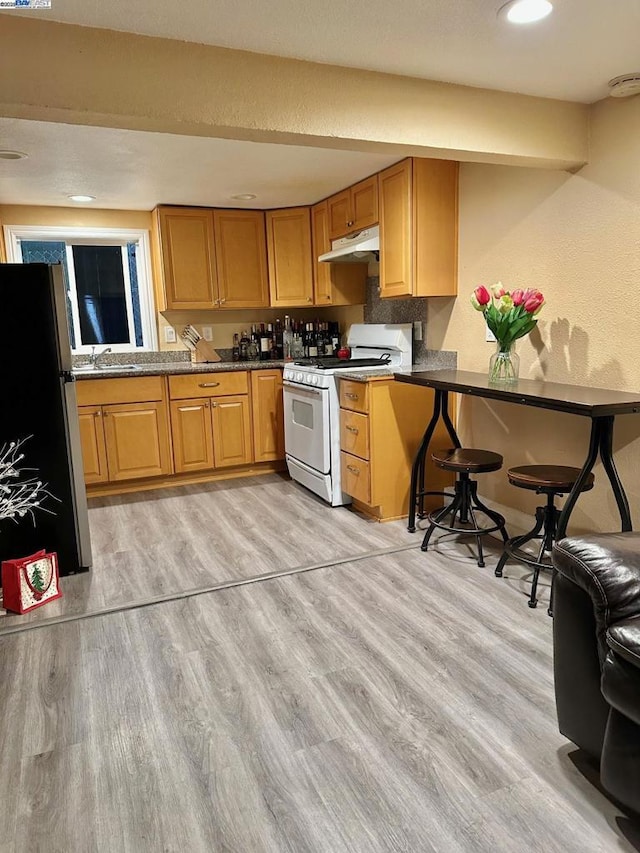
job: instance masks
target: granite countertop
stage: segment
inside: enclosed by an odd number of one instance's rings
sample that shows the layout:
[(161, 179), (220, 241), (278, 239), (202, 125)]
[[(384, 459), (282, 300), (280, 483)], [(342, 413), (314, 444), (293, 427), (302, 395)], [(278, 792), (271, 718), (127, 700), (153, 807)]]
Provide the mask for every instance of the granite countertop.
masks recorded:
[(284, 361), (278, 360), (269, 361), (255, 361), (200, 363), (196, 364), (188, 361), (177, 361), (136, 363), (135, 369), (121, 364), (108, 364), (97, 369), (85, 370), (76, 367), (71, 370), (76, 380), (136, 377), (154, 375), (169, 375), (192, 374), (227, 371), (237, 371), (284, 368)]
[(419, 363), (400, 370), (388, 367), (363, 371), (343, 369), (338, 372), (337, 377), (353, 381), (365, 382), (392, 377), (396, 373), (411, 373), (435, 370), (454, 369), (457, 365), (457, 353), (449, 351), (428, 351), (427, 358)]

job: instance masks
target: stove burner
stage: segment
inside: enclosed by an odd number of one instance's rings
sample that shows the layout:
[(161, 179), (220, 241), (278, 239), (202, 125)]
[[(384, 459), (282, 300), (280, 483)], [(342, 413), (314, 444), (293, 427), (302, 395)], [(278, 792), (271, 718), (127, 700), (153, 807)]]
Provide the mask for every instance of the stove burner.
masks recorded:
[(341, 359), (334, 357), (310, 358), (303, 359), (295, 362), (296, 366), (303, 366), (326, 370), (331, 369), (352, 369), (360, 367), (384, 367), (389, 365), (391, 360), (389, 354), (385, 354), (377, 358), (363, 358)]

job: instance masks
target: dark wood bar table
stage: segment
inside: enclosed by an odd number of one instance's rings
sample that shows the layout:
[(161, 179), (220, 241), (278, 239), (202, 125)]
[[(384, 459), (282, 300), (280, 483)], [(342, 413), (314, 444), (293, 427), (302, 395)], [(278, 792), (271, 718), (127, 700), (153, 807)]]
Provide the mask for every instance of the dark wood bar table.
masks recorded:
[(512, 384), (490, 384), (487, 374), (455, 370), (437, 370), (411, 373), (395, 373), (395, 379), (400, 382), (429, 387), (435, 390), (433, 415), (427, 427), (413, 464), (409, 504), (408, 530), (412, 532), (416, 530), (416, 510), (422, 515), (424, 495), (437, 493), (424, 491), (425, 460), (429, 445), (438, 421), (441, 417), (455, 447), (461, 447), (460, 441), (448, 413), (448, 396), (450, 392), (583, 416), (591, 419), (590, 440), (581, 472), (566, 500), (559, 519), (557, 534), (558, 540), (565, 535), (569, 519), (582, 488), (599, 455), (611, 486), (620, 515), (622, 532), (632, 530), (628, 501), (613, 460), (612, 447), (615, 415), (640, 412), (640, 392), (634, 393), (534, 380), (521, 379)]

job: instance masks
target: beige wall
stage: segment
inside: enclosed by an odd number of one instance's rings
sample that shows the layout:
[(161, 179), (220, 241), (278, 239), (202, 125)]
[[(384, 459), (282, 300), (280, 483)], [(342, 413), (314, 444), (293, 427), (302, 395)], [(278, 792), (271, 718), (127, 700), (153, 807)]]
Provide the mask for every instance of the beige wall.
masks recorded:
[(327, 147), (390, 152), (401, 156), (439, 156), (479, 162), (517, 163), (556, 168), (572, 168), (588, 160), (588, 109), (585, 105), (301, 61), (178, 41), (49, 22), (40, 18), (3, 16), (0, 58), (0, 115), (59, 122)]
[[(604, 101), (592, 107), (592, 145), (589, 165), (574, 175), (466, 163), (461, 167), (459, 300), (435, 300), (429, 305), (428, 346), (458, 350), (461, 369), (485, 370), (494, 345), (485, 342), (482, 318), (472, 310), (467, 297), (476, 285), (501, 280), (506, 287), (539, 287), (547, 298), (536, 333), (518, 343), (522, 376), (640, 392), (640, 97), (624, 101)], [(461, 420), (466, 442), (504, 451), (506, 465), (546, 462), (580, 465), (586, 452), (589, 422), (579, 417), (547, 413), (511, 405), (464, 399)], [(616, 459), (630, 502), (635, 523), (640, 525), (640, 417), (624, 416), (617, 419), (614, 444)], [(617, 526), (614, 500), (603, 486), (605, 475), (600, 466), (594, 471), (601, 486), (581, 499), (573, 518), (573, 528), (612, 530)], [(506, 485), (504, 473), (482, 478), (482, 493), (500, 503), (530, 512), (538, 499)]]

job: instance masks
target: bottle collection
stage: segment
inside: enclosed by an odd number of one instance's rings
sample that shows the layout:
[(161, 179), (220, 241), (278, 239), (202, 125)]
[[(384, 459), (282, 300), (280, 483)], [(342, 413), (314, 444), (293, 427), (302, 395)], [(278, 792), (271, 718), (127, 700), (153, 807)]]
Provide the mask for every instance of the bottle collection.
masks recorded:
[(289, 361), (306, 357), (310, 358), (332, 356), (336, 353), (340, 346), (339, 324), (335, 322), (326, 322), (320, 321), (306, 322), (296, 321), (285, 315), (284, 325), (278, 318), (274, 323), (253, 324), (250, 331), (245, 329), (241, 335), (234, 333), (232, 356), (234, 361), (282, 360)]

